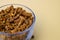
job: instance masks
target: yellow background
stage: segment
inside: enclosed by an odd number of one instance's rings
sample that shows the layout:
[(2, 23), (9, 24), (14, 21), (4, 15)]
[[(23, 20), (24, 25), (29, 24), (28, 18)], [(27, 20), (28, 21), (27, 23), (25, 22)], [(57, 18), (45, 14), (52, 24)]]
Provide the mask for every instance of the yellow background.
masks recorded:
[(34, 33), (35, 37), (34, 40), (60, 40), (60, 0), (0, 0), (0, 6), (4, 5), (5, 4), (15, 3), (16, 4), (23, 4), (31, 8), (35, 13), (36, 17), (36, 21)]

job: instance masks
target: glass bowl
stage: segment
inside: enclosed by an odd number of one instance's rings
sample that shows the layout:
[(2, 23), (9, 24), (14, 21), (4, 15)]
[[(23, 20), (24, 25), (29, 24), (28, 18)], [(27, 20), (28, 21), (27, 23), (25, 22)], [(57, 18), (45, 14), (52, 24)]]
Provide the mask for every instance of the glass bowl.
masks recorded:
[(36, 18), (34, 13), (31, 9), (24, 5), (20, 4), (9, 4), (1, 6), (0, 5), (0, 10), (4, 9), (12, 5), (15, 7), (21, 7), (27, 11), (31, 13), (32, 13), (33, 17), (34, 17), (32, 25), (27, 29), (22, 32), (17, 32), (13, 34), (2, 32), (0, 32), (0, 40), (30, 40), (33, 34), (34, 26)]

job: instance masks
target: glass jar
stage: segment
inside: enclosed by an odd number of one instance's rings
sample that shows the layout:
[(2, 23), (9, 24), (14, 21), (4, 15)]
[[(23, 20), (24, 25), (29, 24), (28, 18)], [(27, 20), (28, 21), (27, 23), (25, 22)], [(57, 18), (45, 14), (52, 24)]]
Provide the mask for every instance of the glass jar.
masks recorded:
[(33, 17), (34, 17), (32, 25), (27, 29), (22, 32), (17, 32), (13, 34), (2, 32), (0, 32), (0, 40), (30, 40), (33, 34), (33, 32), (35, 21), (36, 20), (34, 12), (29, 8), (23, 5), (19, 4), (9, 4), (1, 6), (0, 5), (0, 10), (5, 9), (5, 8), (10, 6), (13, 5), (15, 7), (21, 7), (27, 11), (32, 13)]

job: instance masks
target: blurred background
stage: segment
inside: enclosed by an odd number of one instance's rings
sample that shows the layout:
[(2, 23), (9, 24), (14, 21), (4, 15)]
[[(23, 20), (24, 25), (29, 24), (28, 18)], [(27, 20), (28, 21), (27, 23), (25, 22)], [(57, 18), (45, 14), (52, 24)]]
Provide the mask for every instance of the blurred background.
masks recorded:
[(36, 16), (36, 22), (34, 30), (34, 36), (35, 36), (33, 40), (60, 40), (60, 0), (0, 0), (0, 6), (8, 4), (22, 4), (32, 9), (34, 12)]

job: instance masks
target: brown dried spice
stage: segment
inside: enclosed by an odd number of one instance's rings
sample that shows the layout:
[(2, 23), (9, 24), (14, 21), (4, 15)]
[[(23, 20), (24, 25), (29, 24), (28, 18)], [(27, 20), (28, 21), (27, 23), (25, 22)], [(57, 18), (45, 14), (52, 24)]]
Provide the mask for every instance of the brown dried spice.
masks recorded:
[[(0, 20), (1, 22), (0, 22), (0, 25), (3, 25), (4, 26), (4, 28), (2, 27), (1, 29), (1, 26), (0, 26), (0, 30), (4, 32), (8, 32), (9, 31), (9, 33), (21, 32), (24, 31), (25, 29), (28, 29), (32, 25), (32, 22), (33, 22), (33, 16), (32, 16), (32, 13), (26, 12), (27, 11), (21, 8), (21, 7), (14, 8), (14, 6), (13, 5), (9, 7), (6, 8), (5, 10), (2, 10), (0, 11)], [(3, 28), (3, 29), (2, 28)]]

